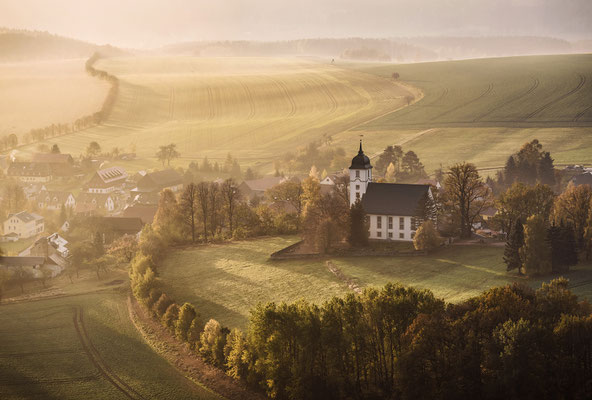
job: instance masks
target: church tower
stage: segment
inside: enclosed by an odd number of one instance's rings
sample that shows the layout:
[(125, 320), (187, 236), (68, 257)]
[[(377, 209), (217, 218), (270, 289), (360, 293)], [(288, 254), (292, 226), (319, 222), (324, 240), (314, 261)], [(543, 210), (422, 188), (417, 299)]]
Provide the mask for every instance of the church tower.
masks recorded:
[(358, 154), (352, 159), (351, 166), (349, 167), (350, 177), (350, 207), (357, 199), (361, 199), (366, 191), (368, 185), (372, 180), (372, 165), (370, 164), (370, 160), (364, 153), (362, 147), (362, 142), (360, 139), (360, 145)]

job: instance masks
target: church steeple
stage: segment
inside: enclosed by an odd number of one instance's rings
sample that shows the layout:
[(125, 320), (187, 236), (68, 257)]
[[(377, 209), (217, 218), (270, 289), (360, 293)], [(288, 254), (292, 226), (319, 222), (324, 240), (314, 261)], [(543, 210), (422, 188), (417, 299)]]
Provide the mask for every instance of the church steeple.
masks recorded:
[(349, 166), (350, 174), (350, 206), (357, 200), (362, 198), (362, 197), (366, 191), (368, 185), (372, 180), (372, 166), (369, 157), (364, 154), (363, 149), (362, 140), (360, 140), (358, 153), (352, 160), (350, 168)]

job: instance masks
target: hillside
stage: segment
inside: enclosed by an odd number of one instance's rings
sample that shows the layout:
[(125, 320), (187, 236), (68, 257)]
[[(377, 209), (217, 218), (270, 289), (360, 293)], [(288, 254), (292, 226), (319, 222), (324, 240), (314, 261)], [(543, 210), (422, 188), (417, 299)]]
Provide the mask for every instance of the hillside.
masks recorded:
[(87, 58), (97, 51), (107, 55), (120, 55), (125, 53), (123, 51), (109, 45), (103, 46), (51, 34), (46, 32), (22, 30), (16, 30), (0, 28), (0, 62), (13, 62), (81, 58)]

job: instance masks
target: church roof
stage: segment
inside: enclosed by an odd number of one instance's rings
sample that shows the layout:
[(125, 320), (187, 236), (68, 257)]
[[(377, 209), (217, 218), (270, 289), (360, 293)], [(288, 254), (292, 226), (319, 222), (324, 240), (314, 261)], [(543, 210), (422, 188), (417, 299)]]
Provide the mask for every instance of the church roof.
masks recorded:
[(430, 189), (429, 185), (406, 184), (384, 183), (376, 183), (372, 182), (368, 184), (366, 192), (363, 196), (362, 201), (363, 208), (367, 214), (380, 215), (409, 216), (415, 216), (417, 208), (421, 199)]
[(364, 153), (362, 147), (362, 143), (360, 140), (360, 145), (358, 154), (352, 159), (352, 162), (349, 168), (350, 169), (372, 169), (372, 165), (370, 163), (370, 159)]

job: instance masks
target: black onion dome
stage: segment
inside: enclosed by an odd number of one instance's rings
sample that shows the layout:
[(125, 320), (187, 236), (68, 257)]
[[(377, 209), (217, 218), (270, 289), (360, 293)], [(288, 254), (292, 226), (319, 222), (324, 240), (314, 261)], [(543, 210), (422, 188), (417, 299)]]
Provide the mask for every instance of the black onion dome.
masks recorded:
[(351, 165), (348, 169), (372, 169), (372, 165), (370, 163), (370, 159), (364, 153), (362, 149), (362, 144), (360, 140), (360, 146), (358, 154), (352, 159)]

